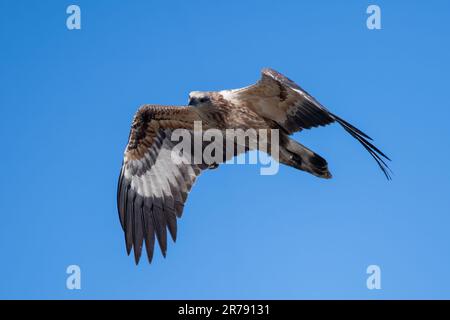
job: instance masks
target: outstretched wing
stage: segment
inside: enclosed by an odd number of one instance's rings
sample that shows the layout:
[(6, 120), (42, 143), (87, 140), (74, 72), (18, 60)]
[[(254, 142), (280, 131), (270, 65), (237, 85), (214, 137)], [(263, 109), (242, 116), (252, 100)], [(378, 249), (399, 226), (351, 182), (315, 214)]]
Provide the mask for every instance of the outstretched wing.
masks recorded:
[(243, 104), (266, 119), (274, 121), (289, 134), (304, 129), (321, 126), (337, 122), (351, 135), (362, 144), (375, 160), (388, 179), (390, 179), (390, 169), (384, 160), (390, 160), (387, 156), (370, 142), (371, 138), (366, 134), (349, 123), (329, 111), (307, 92), (291, 80), (273, 69), (262, 69), (262, 77), (256, 84), (245, 88), (221, 92), (225, 99), (229, 100), (234, 103)]
[[(175, 127), (189, 129), (189, 125), (172, 120), (158, 120), (153, 117), (155, 110), (151, 110), (147, 107), (139, 110), (134, 119), (120, 174), (118, 185), (117, 201), (121, 225), (125, 233), (126, 247), (128, 255), (133, 247), (136, 265), (139, 261), (144, 241), (149, 262), (151, 262), (153, 257), (155, 237), (158, 241), (163, 257), (167, 253), (167, 229), (175, 242), (177, 234), (177, 218), (181, 217), (185, 201), (190, 190), (196, 179), (207, 166), (194, 164), (188, 159), (181, 161), (173, 161), (172, 151), (177, 142), (171, 141), (171, 135)], [(170, 119), (170, 114), (166, 114), (166, 118)]]

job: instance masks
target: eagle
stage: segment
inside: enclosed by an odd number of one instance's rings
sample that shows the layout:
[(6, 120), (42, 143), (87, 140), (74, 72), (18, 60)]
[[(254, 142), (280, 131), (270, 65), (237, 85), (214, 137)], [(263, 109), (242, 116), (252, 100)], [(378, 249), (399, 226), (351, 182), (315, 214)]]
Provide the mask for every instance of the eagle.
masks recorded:
[[(280, 163), (309, 173), (320, 178), (328, 179), (332, 177), (325, 159), (311, 150), (289, 137), (292, 133), (333, 123), (337, 123), (363, 146), (375, 160), (387, 179), (391, 179), (391, 172), (386, 162), (391, 160), (385, 154), (372, 144), (369, 136), (348, 122), (328, 110), (307, 92), (291, 80), (273, 69), (266, 68), (261, 71), (261, 78), (257, 83), (243, 88), (213, 92), (190, 92), (188, 106), (143, 105), (139, 108), (133, 119), (118, 182), (117, 201), (120, 222), (125, 235), (126, 251), (129, 256), (133, 248), (135, 263), (138, 264), (145, 244), (148, 261), (152, 262), (156, 239), (164, 257), (166, 257), (168, 232), (175, 243), (177, 236), (177, 218), (181, 217), (188, 194), (197, 178), (203, 171), (216, 168), (220, 163), (195, 163), (187, 161), (175, 162), (171, 156), (175, 143), (170, 137), (176, 129), (183, 129), (193, 133), (195, 121), (201, 121), (204, 128), (221, 130), (234, 129), (262, 129), (279, 130), (279, 153), (276, 160)], [(247, 151), (251, 148), (247, 147), (235, 152), (233, 156)], [(271, 155), (271, 149), (267, 152)], [(228, 160), (224, 157), (223, 162)]]

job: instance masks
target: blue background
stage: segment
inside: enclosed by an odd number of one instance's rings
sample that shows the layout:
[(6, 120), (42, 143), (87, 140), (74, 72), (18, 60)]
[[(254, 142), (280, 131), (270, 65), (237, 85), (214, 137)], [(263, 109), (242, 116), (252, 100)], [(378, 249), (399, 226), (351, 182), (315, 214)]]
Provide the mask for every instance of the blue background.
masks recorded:
[[(0, 137), (2, 177), (0, 185), (0, 298), (145, 298), (152, 299), (175, 298), (450, 298), (450, 202), (449, 198), (450, 130), (448, 124), (450, 1), (375, 1), (382, 9), (382, 30), (372, 31), (366, 27), (368, 1), (182, 1), (176, 2), (81, 0), (73, 2), (82, 8), (82, 30), (68, 31), (66, 25), (68, 1), (0, 1)], [(373, 136), (377, 145), (393, 159), (394, 180), (388, 183), (366, 151), (337, 125), (299, 133), (294, 136), (327, 159), (335, 179), (325, 181), (284, 166), (276, 176), (259, 176), (259, 165), (225, 166), (202, 175), (191, 193), (179, 224), (179, 237), (176, 245), (170, 244), (166, 260), (158, 251), (151, 266), (145, 259), (136, 267), (132, 257), (127, 257), (116, 208), (116, 184), (132, 116), (143, 103), (186, 104), (188, 91), (238, 88), (255, 82), (262, 67), (271, 66), (293, 79), (333, 111)], [(82, 290), (66, 290), (66, 268), (75, 263), (82, 269)], [(373, 263), (381, 267), (382, 290), (366, 289), (366, 268)]]

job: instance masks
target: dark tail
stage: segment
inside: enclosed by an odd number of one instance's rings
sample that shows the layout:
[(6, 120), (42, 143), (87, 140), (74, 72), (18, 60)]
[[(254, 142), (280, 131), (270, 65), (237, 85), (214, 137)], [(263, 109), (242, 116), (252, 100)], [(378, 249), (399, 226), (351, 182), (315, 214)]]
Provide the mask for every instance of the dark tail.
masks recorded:
[(310, 173), (316, 176), (321, 178), (330, 179), (332, 176), (328, 169), (328, 165), (326, 160), (319, 155), (304, 146), (292, 139), (288, 138), (289, 139), (285, 145), (280, 148), (280, 162), (287, 165)]

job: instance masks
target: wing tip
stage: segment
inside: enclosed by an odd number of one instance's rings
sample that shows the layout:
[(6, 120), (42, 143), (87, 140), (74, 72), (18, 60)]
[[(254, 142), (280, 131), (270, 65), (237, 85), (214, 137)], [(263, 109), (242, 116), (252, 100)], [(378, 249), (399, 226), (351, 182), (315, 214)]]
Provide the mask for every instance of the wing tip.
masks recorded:
[(382, 171), (388, 181), (392, 180), (393, 171), (391, 169), (385, 161), (392, 161), (390, 157), (389, 157), (369, 141), (373, 141), (373, 139), (365, 133), (360, 130), (343, 119), (339, 117), (334, 114), (330, 113), (334, 120), (338, 123), (365, 148), (374, 159)]

